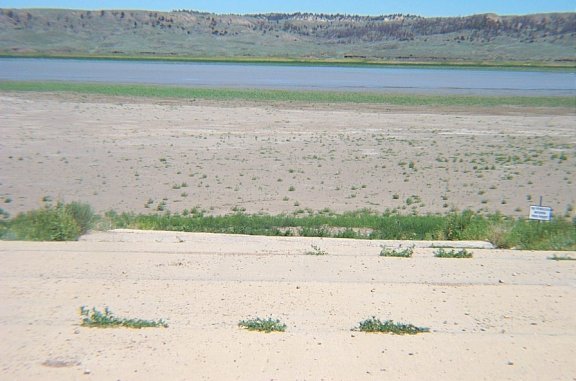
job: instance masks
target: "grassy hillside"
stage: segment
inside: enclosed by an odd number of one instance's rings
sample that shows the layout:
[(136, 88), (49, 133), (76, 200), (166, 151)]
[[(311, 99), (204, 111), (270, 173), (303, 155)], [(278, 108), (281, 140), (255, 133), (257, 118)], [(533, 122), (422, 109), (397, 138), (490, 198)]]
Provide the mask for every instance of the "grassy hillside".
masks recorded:
[(92, 11), (74, 10), (0, 9), (0, 54), (56, 55), (85, 55), (170, 57), (271, 58), (373, 61), (452, 63), (480, 63), (484, 62), (507, 63), (533, 63), (551, 65), (574, 66), (576, 62), (576, 13), (515, 16), (480, 15), (454, 18), (425, 18), (407, 15), (393, 15), (374, 17), (306, 14), (222, 15), (183, 11), (165, 13), (150, 11)]

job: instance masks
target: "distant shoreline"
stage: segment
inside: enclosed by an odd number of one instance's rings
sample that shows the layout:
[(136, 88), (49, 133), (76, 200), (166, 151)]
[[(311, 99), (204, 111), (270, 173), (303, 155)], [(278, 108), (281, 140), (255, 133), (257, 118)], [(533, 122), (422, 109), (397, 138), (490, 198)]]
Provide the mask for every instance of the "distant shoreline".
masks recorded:
[(375, 60), (360, 58), (328, 59), (314, 58), (305, 59), (282, 57), (205, 57), (166, 55), (121, 55), (99, 54), (23, 53), (14, 53), (0, 52), (0, 58), (60, 59), (93, 60), (138, 61), (217, 63), (265, 64), (316, 66), (334, 66), (385, 67), (430, 68), (496, 69), (505, 70), (572, 71), (576, 70), (576, 62), (571, 63), (521, 62), (510, 61), (506, 62), (484, 61), (464, 61), (460, 62), (454, 61), (437, 62), (425, 61), (409, 61)]
[(574, 108), (574, 96), (504, 96), (470, 95), (440, 95), (385, 93), (328, 91), (261, 89), (194, 87), (187, 87), (163, 85), (59, 82), (35, 81), (0, 81), (0, 92), (33, 92), (93, 94), (107, 96), (142, 97), (155, 99), (201, 99), (215, 101), (281, 102), (297, 102), (309, 104), (382, 104), (398, 106), (465, 107), (532, 107)]

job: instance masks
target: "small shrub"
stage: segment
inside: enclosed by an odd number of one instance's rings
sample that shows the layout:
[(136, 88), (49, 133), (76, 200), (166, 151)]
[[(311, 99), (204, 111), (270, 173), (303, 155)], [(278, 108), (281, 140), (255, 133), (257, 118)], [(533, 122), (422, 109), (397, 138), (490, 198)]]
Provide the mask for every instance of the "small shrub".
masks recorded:
[(82, 203), (77, 202), (73, 202), (65, 205), (64, 206), (66, 213), (70, 215), (78, 225), (81, 235), (87, 233), (93, 224), (96, 217), (93, 210), (90, 205)]
[(409, 335), (413, 335), (425, 332), (429, 332), (429, 328), (421, 327), (417, 327), (411, 324), (396, 323), (391, 320), (387, 320), (383, 322), (373, 317), (371, 318), (360, 322), (358, 327), (352, 330), (357, 330), (362, 332), (375, 333), (388, 333), (400, 335), (408, 334)]
[(88, 309), (84, 306), (80, 306), (80, 314), (82, 318), (82, 322), (81, 325), (85, 327), (108, 328), (120, 327), (133, 328), (137, 329), (151, 327), (162, 327), (167, 328), (168, 324), (161, 319), (157, 321), (150, 320), (118, 318), (112, 314), (112, 312), (106, 307), (103, 312), (97, 310), (96, 308)]
[(458, 240), (463, 239), (464, 232), (472, 223), (475, 217), (474, 212), (467, 210), (461, 213), (454, 213), (448, 216), (443, 230), (443, 234), (446, 240)]
[(391, 257), (396, 257), (407, 258), (412, 257), (414, 246), (411, 246), (403, 249), (400, 247), (397, 249), (391, 248), (387, 248), (381, 245), (382, 249), (380, 253), (380, 256)]
[(252, 331), (258, 331), (267, 333), (274, 332), (284, 332), (286, 329), (288, 327), (277, 319), (275, 320), (271, 318), (265, 319), (257, 318), (245, 320), (239, 322), (238, 325), (240, 327)]
[(165, 211), (166, 207), (166, 202), (163, 200), (159, 202), (156, 208), (157, 211)]
[(442, 258), (472, 258), (473, 254), (465, 249), (462, 249), (457, 251), (453, 249), (449, 250), (447, 250), (443, 248), (438, 248), (434, 253), (435, 257)]
[(502, 222), (495, 222), (488, 227), (486, 239), (491, 243), (497, 248), (504, 249), (512, 248), (512, 244), (510, 240), (510, 233), (512, 229), (511, 224)]
[[(78, 239), (79, 236), (89, 228), (91, 222), (86, 220), (87, 216), (82, 208), (78, 207), (81, 203), (70, 207), (59, 202), (56, 206), (48, 206), (42, 209), (21, 213), (8, 223), (8, 235), (11, 239), (39, 241), (69, 241)], [(76, 218), (80, 219), (77, 222)]]

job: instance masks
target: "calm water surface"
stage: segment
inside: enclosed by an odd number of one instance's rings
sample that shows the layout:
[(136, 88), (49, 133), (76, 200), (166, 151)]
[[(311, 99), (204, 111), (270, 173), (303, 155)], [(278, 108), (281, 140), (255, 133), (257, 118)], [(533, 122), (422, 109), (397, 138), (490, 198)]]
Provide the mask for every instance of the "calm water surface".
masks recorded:
[(350, 67), (271, 65), (224, 63), (210, 63), (85, 60), (0, 58), (0, 80), (35, 81), (56, 81), (155, 84), (201, 87), (212, 87), (333, 90), (344, 91), (391, 91), (417, 93), (513, 95), (576, 95), (576, 72), (518, 71), (490, 69), (398, 68), (394, 67)]

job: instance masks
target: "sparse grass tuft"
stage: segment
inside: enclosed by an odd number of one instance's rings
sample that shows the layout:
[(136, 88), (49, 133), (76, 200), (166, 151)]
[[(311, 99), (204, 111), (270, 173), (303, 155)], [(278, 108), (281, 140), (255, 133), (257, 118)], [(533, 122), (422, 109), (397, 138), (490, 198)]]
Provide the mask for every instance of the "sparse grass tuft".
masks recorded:
[(150, 320), (118, 318), (112, 314), (112, 312), (106, 307), (103, 312), (99, 311), (95, 308), (89, 309), (84, 306), (80, 306), (80, 314), (82, 318), (82, 321), (81, 325), (85, 327), (106, 328), (124, 327), (138, 329), (152, 327), (162, 327), (167, 328), (168, 324), (161, 319), (157, 321)]
[(391, 320), (387, 320), (383, 322), (373, 317), (363, 321), (359, 323), (359, 326), (352, 330), (357, 330), (362, 332), (375, 333), (388, 333), (400, 335), (414, 335), (420, 333), (429, 332), (429, 328), (421, 327), (417, 327), (411, 324), (396, 323)]
[(286, 324), (281, 323), (280, 320), (276, 319), (269, 318), (267, 319), (256, 318), (252, 319), (244, 320), (238, 323), (238, 326), (251, 331), (258, 331), (267, 333), (274, 332), (284, 332), (287, 328)]
[(387, 248), (381, 245), (382, 249), (380, 253), (380, 256), (391, 257), (395, 257), (408, 258), (412, 257), (413, 251), (414, 251), (414, 247), (413, 245), (405, 248), (401, 248), (401, 245), (398, 249), (392, 248)]
[(434, 251), (434, 253), (435, 257), (442, 258), (472, 258), (473, 254), (465, 249), (461, 249), (457, 251), (454, 249), (447, 250), (443, 248), (438, 248), (438, 249)]
[(10, 214), (4, 210), (5, 209), (0, 208), (0, 220), (8, 219), (10, 216)]
[(323, 255), (327, 255), (328, 253), (320, 248), (320, 247), (315, 245), (311, 245), (312, 250), (308, 251), (305, 252), (306, 255), (314, 255), (318, 256)]

